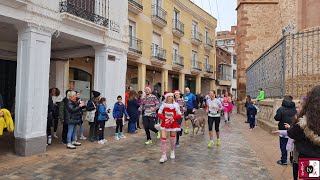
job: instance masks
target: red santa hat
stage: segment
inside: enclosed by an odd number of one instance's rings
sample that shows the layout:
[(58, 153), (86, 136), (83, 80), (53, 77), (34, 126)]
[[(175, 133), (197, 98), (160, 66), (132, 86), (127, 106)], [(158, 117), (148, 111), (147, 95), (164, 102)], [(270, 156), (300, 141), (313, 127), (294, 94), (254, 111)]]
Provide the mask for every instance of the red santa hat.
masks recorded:
[(145, 90), (150, 89), (148, 90), (152, 91), (151, 88), (151, 86), (147, 86), (146, 85)]
[(174, 94), (180, 94), (182, 93), (178, 90), (174, 90)]
[(172, 96), (173, 98), (174, 94), (172, 93), (168, 92), (165, 94), (165, 98), (169, 97), (167, 96)]

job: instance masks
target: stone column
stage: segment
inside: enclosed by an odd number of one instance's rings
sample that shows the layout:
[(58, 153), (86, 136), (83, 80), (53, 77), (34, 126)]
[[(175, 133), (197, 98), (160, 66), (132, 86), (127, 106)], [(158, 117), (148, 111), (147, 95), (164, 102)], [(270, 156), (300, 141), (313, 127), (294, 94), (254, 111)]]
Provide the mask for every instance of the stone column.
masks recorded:
[(168, 71), (167, 69), (163, 69), (161, 73), (162, 75), (161, 91), (162, 95), (165, 91), (168, 91)]
[(182, 91), (180, 92), (184, 94), (185, 86), (185, 74), (184, 73), (180, 73), (179, 76), (179, 90)]
[(196, 77), (196, 94), (202, 93), (201, 92), (201, 77), (202, 76), (198, 75)]
[(55, 62), (56, 68), (56, 72), (55, 77), (56, 75), (56, 86), (60, 91), (61, 96), (63, 97), (65, 96), (65, 92), (68, 88), (69, 90), (69, 61), (65, 60), (67, 61), (57, 61)]
[(51, 31), (45, 29), (41, 29), (29, 24), (18, 26), (18, 39), (17, 62), (16, 98), (15, 115), (15, 130), (14, 134), (15, 138), (15, 151), (18, 155), (27, 156), (46, 152), (47, 140), (46, 132), (49, 83), (50, 55), (51, 51)]
[[(125, 86), (127, 66), (127, 54), (125, 50), (123, 50), (107, 46), (102, 45), (102, 46), (94, 46), (95, 52), (95, 59), (94, 70), (95, 68), (94, 77), (94, 90), (101, 92), (101, 97), (105, 97), (107, 100), (107, 106), (112, 110), (115, 103), (116, 103), (118, 94), (122, 96), (124, 101), (125, 93)], [(108, 121), (105, 126), (114, 126), (113, 121)]]
[(144, 91), (144, 89), (146, 85), (146, 65), (144, 64), (138, 64), (138, 90)]

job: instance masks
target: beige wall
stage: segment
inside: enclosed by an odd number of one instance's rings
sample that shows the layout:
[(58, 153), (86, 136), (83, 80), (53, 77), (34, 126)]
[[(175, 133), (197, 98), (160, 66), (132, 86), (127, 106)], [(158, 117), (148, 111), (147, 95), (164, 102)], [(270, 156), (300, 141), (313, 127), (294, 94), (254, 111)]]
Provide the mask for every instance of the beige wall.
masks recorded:
[(320, 1), (318, 0), (298, 0), (298, 29), (299, 31), (313, 27), (320, 26), (320, 15), (319, 11), (320, 5)]

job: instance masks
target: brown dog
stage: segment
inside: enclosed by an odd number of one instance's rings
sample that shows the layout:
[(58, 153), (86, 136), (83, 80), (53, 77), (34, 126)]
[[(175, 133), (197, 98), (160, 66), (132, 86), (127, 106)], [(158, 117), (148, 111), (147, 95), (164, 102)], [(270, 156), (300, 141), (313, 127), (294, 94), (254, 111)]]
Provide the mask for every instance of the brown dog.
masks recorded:
[(191, 121), (193, 128), (193, 134), (194, 136), (194, 132), (197, 127), (196, 135), (197, 134), (201, 126), (201, 130), (204, 135), (205, 129), (206, 119), (203, 117), (198, 117), (196, 118), (194, 114), (190, 114), (185, 118), (188, 119)]

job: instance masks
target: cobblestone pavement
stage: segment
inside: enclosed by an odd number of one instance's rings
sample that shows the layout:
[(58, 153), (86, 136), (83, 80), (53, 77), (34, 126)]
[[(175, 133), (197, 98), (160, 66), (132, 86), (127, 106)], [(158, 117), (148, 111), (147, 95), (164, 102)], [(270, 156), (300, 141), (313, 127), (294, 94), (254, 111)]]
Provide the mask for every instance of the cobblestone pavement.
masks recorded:
[[(128, 135), (126, 140), (115, 141), (110, 139), (106, 145), (95, 145), (94, 148), (85, 148), (91, 144), (86, 144), (75, 151), (68, 150), (52, 158), (47, 158), (44, 156), (31, 164), (25, 163), (20, 165), (22, 166), (0, 171), (0, 179), (152, 179), (217, 179), (221, 180), (226, 179), (238, 180), (245, 179), (268, 179), (274, 179), (247, 141), (246, 137), (241, 131), (243, 120), (237, 120), (238, 115), (233, 118), (229, 125), (221, 121), (222, 146), (215, 146), (211, 149), (207, 148), (208, 139), (207, 128), (204, 136), (200, 133), (192, 137), (191, 135), (183, 135), (180, 142), (181, 146), (176, 149), (176, 160), (169, 159), (166, 163), (160, 165), (159, 160), (161, 155), (160, 148), (160, 141), (156, 139), (155, 134), (153, 134), (153, 144), (148, 146), (144, 145), (145, 135), (144, 131), (140, 130), (138, 134), (132, 135)], [(169, 149), (169, 140), (167, 146)]]

